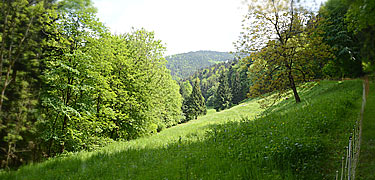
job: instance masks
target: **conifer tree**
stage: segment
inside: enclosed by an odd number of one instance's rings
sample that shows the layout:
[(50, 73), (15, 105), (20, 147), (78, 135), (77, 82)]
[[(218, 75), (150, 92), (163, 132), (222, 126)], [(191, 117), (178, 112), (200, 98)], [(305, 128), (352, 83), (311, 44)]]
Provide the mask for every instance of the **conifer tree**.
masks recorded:
[(222, 72), (219, 78), (219, 86), (215, 95), (216, 98), (215, 101), (214, 107), (216, 111), (218, 111), (226, 109), (230, 107), (231, 105), (232, 96), (228, 81), (227, 73), (223, 72)]
[(184, 105), (183, 110), (185, 114), (186, 118), (186, 121), (188, 121), (192, 119), (198, 119), (196, 118), (200, 115), (204, 115), (208, 112), (207, 111), (204, 98), (202, 95), (199, 84), (199, 80), (198, 78), (194, 81), (192, 93)]
[(235, 72), (234, 78), (232, 80), (231, 92), (232, 94), (232, 103), (235, 104), (240, 104), (238, 103), (242, 100), (241, 91), (241, 81), (239, 72)]

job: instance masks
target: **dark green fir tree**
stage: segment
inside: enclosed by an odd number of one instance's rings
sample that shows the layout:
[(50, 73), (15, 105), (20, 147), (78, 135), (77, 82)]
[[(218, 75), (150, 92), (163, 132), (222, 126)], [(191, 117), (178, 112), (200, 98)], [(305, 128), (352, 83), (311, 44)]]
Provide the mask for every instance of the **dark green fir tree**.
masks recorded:
[(218, 111), (226, 109), (231, 107), (232, 95), (232, 94), (231, 90), (229, 86), (227, 74), (226, 72), (222, 72), (219, 78), (219, 85), (216, 93), (215, 96), (216, 97), (214, 105), (215, 110)]
[(232, 94), (232, 103), (237, 105), (242, 100), (241, 87), (241, 83), (240, 74), (237, 72), (235, 72), (235, 74), (232, 80), (231, 92)]
[(199, 84), (199, 79), (197, 78), (194, 82), (192, 92), (190, 96), (184, 104), (183, 107), (183, 111), (185, 115), (186, 119), (185, 121), (188, 121), (194, 119), (198, 119), (196, 118), (200, 115), (204, 115), (208, 112), (207, 111), (204, 98), (202, 95)]

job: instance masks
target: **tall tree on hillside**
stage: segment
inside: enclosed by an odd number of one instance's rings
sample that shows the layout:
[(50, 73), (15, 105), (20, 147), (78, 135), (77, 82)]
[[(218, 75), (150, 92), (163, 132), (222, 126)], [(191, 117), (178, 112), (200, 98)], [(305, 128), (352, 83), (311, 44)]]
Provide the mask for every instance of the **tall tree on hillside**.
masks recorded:
[(243, 100), (242, 94), (241, 92), (242, 88), (241, 90), (241, 84), (240, 73), (236, 71), (232, 77), (233, 77), (232, 82), (231, 80), (232, 84), (231, 86), (232, 102), (234, 104), (239, 104), (240, 101)]
[(229, 86), (227, 72), (225, 72), (223, 71), (220, 76), (219, 79), (219, 85), (215, 95), (215, 99), (214, 106), (215, 110), (218, 111), (226, 109), (231, 107), (232, 97), (231, 90)]
[(254, 0), (249, 6), (249, 11), (245, 19), (243, 27), (244, 31), (238, 42), (237, 47), (238, 51), (247, 54), (251, 54), (251, 58), (253, 63), (250, 68), (252, 85), (249, 92), (253, 96), (258, 96), (265, 92), (278, 91), (280, 96), (273, 96), (279, 98), (283, 94), (291, 90), (297, 103), (301, 101), (300, 97), (297, 91), (298, 84), (314, 78), (314, 73), (322, 68), (322, 61), (331, 55), (329, 51), (330, 47), (323, 43), (319, 31), (314, 30), (316, 19), (313, 14), (296, 6), (295, 0), (270, 0), (262, 1)]
[(199, 83), (199, 79), (198, 78), (194, 80), (193, 88), (192, 92), (190, 96), (184, 105), (184, 109), (183, 110), (185, 114), (186, 120), (187, 121), (194, 119), (198, 119), (196, 118), (200, 115), (205, 115), (207, 112), (205, 101), (204, 97), (203, 97), (201, 92)]

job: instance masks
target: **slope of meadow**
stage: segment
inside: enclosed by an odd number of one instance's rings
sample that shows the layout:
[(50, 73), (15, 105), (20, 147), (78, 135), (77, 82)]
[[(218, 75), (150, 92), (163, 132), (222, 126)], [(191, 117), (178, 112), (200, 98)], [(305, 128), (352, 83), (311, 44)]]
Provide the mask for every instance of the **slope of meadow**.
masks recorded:
[(309, 87), (300, 92), (304, 102), (295, 105), (292, 98), (283, 101), (262, 113), (256, 100), (250, 100), (230, 109), (217, 113), (210, 109), (207, 115), (196, 120), (167, 129), (158, 134), (126, 142), (118, 142), (95, 152), (81, 152), (62, 156), (37, 164), (25, 166), (16, 171), (0, 173), (0, 179), (316, 179), (333, 178), (335, 170), (339, 169), (339, 159), (344, 152), (343, 148), (358, 115), (361, 101), (362, 84), (360, 80), (342, 82), (332, 81), (323, 81), (319, 83), (308, 83)]

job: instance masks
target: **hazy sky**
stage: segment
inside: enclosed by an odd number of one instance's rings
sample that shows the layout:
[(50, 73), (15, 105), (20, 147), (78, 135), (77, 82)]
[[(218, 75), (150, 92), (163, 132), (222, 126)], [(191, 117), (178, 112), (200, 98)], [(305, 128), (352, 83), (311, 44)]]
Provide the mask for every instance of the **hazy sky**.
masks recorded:
[(233, 44), (238, 38), (241, 28), (242, 17), (245, 12), (242, 0), (93, 0), (94, 4), (98, 9), (98, 18), (110, 28), (113, 33), (121, 33), (130, 32), (131, 28), (144, 28), (149, 31), (154, 31), (157, 39), (159, 39), (166, 44), (167, 50), (166, 55), (201, 50), (230, 51), (234, 50)]

